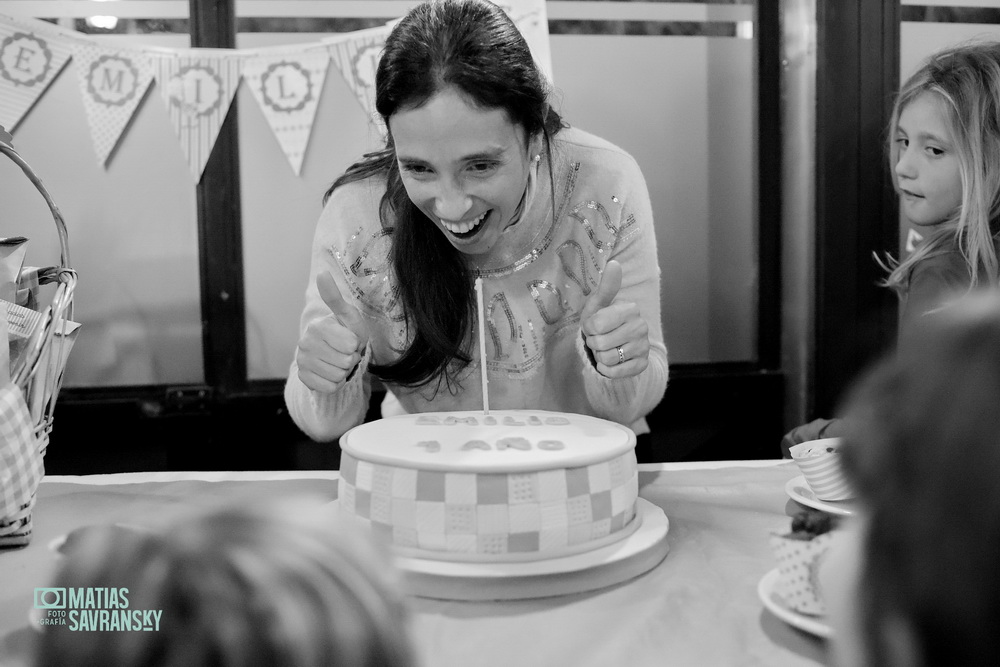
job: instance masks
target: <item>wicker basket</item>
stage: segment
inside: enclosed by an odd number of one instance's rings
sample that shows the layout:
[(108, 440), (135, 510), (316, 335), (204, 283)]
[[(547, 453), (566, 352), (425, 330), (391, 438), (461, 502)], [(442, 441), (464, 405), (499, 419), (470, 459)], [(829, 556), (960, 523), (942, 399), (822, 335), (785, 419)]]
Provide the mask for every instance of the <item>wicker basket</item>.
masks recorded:
[[(66, 359), (69, 350), (66, 333), (73, 318), (73, 306), (77, 275), (70, 265), (67, 229), (62, 215), (37, 175), (12, 146), (9, 135), (0, 126), (0, 151), (18, 165), (46, 202), (56, 225), (60, 247), (59, 265), (40, 268), (31, 278), (32, 288), (37, 278), (38, 311), (42, 314), (34, 335), (28, 339), (28, 347), (19, 354), (17, 363), (11, 370), (11, 381), (18, 391), (10, 391), (16, 398), (8, 397), (3, 418), (7, 429), (5, 442), (0, 442), (0, 448), (7, 446), (0, 475), (0, 493), (6, 502), (0, 505), (0, 547), (25, 545), (30, 541), (35, 490), (43, 472), (42, 461), (52, 428), (55, 404), (62, 382)], [(24, 424), (28, 442), (14, 443), (17, 423)], [(17, 285), (22, 288), (26, 279), (23, 270)]]

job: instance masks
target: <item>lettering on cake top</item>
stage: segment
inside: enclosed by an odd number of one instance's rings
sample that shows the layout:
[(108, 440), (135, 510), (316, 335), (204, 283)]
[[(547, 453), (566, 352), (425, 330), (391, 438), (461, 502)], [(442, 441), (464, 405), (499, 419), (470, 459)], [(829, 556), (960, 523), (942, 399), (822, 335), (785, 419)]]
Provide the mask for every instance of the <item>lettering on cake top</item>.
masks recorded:
[(480, 450), (489, 451), (493, 449), (490, 444), (483, 440), (470, 440), (461, 446), (462, 451)]
[[(460, 447), (461, 451), (481, 450), (488, 451), (497, 451), (512, 450), (529, 451), (533, 449), (552, 451), (564, 449), (565, 445), (562, 441), (550, 439), (542, 440), (534, 444), (526, 438), (516, 437), (505, 437), (497, 440), (495, 446), (481, 439), (469, 440)], [(425, 443), (418, 443), (419, 447)]]
[(466, 472), (471, 469), (508, 472), (533, 471), (545, 466), (578, 467), (605, 460), (616, 452), (621, 454), (635, 447), (634, 436), (628, 428), (610, 421), (580, 414), (558, 413), (539, 409), (517, 410), (501, 410), (489, 413), (456, 410), (410, 414), (371, 421), (355, 427), (341, 437), (340, 444), (346, 453), (379, 463), (409, 467), (421, 467), (431, 470)]
[(524, 451), (528, 451), (532, 449), (531, 442), (525, 438), (521, 437), (505, 437), (499, 439), (496, 444), (496, 448), (500, 451), (508, 449), (516, 449)]
[[(492, 444), (482, 439), (473, 439), (466, 442), (460, 447), (461, 451), (481, 450), (486, 451), (502, 451), (509, 450), (530, 451), (534, 449), (549, 451), (557, 451), (565, 448), (565, 444), (562, 440), (544, 439), (535, 443), (524, 437), (516, 436), (500, 437)], [(485, 426), (497, 425), (496, 417), (488, 415), (477, 416), (471, 415), (425, 415), (417, 415), (415, 422), (418, 425), (443, 426), (479, 426), (481, 417)], [(522, 426), (537, 427), (545, 425), (563, 426), (571, 424), (570, 420), (561, 416), (547, 416), (544, 420), (535, 414), (522, 417), (507, 415), (502, 418), (503, 426)], [(441, 452), (441, 444), (436, 441), (420, 441), (415, 444), (429, 453)]]
[[(465, 416), (447, 415), (443, 417), (436, 415), (417, 415), (415, 423), (419, 425), (426, 425), (443, 426), (456, 425), (479, 426), (480, 422), (476, 416)], [(545, 425), (563, 426), (572, 424), (569, 419), (559, 416), (546, 416), (544, 420), (536, 415), (530, 415), (520, 419), (508, 415), (503, 417), (503, 426), (530, 426), (535, 427)], [(497, 425), (497, 420), (491, 416), (484, 416), (483, 425)]]

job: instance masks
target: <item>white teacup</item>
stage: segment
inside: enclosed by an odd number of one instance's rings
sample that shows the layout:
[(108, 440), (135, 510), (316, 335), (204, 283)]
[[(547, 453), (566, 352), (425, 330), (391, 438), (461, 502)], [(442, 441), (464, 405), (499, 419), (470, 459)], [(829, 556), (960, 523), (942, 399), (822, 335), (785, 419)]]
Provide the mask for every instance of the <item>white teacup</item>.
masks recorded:
[(829, 501), (839, 501), (853, 498), (854, 494), (843, 472), (840, 462), (839, 448), (842, 442), (840, 438), (826, 438), (804, 442), (793, 446), (789, 450), (793, 459), (802, 473), (808, 485), (819, 499)]

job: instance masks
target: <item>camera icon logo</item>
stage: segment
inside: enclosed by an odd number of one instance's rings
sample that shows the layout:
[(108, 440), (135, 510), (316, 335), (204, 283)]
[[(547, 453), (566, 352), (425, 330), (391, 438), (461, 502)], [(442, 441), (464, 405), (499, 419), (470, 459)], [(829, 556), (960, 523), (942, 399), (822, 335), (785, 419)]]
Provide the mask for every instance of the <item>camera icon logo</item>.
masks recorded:
[(65, 588), (34, 588), (34, 607), (38, 609), (64, 609), (66, 606), (66, 592)]

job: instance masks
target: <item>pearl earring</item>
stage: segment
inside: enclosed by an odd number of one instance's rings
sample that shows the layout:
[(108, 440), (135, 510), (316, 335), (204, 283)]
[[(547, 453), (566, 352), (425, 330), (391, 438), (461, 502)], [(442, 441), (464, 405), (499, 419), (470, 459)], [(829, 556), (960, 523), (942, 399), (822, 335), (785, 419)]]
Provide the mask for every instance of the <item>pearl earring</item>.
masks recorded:
[(541, 158), (540, 154), (536, 154), (533, 159), (536, 163), (540, 162)]

